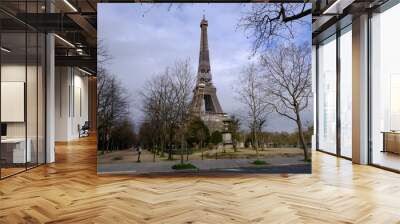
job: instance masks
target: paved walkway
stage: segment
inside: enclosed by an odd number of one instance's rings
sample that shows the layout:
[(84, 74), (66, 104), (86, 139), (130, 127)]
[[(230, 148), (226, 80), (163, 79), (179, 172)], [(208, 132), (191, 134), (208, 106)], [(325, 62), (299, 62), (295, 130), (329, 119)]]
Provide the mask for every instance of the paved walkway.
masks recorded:
[[(252, 172), (257, 171), (258, 168), (262, 174), (268, 167), (277, 166), (283, 166), (288, 167), (288, 171), (292, 170), (289, 166), (302, 165), (311, 165), (302, 161), (303, 157), (301, 156), (297, 156), (295, 157), (275, 157), (263, 159), (268, 163), (265, 165), (255, 165), (251, 163), (255, 160), (253, 159), (222, 159), (214, 160), (216, 159), (200, 160), (195, 160), (183, 161), (186, 163), (190, 163), (194, 165), (201, 171), (224, 170), (233, 171), (229, 169), (236, 168), (251, 168)], [(163, 161), (140, 163), (132, 162), (134, 163), (114, 164), (98, 164), (97, 170), (99, 174), (107, 174), (112, 173), (119, 174), (137, 174), (152, 173), (175, 172), (183, 172), (178, 170), (171, 169), (173, 165), (180, 163), (180, 160), (173, 161)], [(279, 173), (283, 172), (279, 169)], [(193, 169), (188, 171), (194, 171)], [(187, 172), (188, 170), (184, 171)]]

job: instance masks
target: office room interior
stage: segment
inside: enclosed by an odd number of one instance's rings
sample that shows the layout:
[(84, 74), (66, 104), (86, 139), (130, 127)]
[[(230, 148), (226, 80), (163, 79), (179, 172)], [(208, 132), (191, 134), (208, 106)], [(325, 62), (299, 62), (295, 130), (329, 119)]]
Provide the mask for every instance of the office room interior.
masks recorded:
[[(260, 20), (263, 25), (276, 25), (278, 32), (283, 32), (300, 18), (311, 16), (309, 41), (311, 58), (311, 87), (310, 138), (310, 173), (297, 174), (286, 171), (282, 172), (281, 168), (267, 162), (261, 165), (265, 173), (204, 172), (190, 170), (142, 175), (131, 172), (115, 172), (111, 169), (98, 174), (99, 157), (103, 152), (98, 149), (98, 83), (102, 71), (98, 65), (114, 59), (104, 51), (103, 44), (98, 38), (101, 29), (98, 16), (99, 5), (134, 4), (142, 5), (140, 17), (148, 18), (155, 11), (165, 9), (165, 14), (172, 17), (176, 13), (183, 13), (195, 3), (139, 3), (135, 1), (101, 0), (1, 0), (0, 5), (0, 121), (1, 125), (0, 164), (0, 223), (277, 223), (400, 223), (400, 175), (400, 66), (398, 53), (400, 49), (400, 32), (397, 27), (400, 20), (400, 3), (396, 0), (324, 0), (258, 3), (245, 3), (243, 18), (248, 18), (249, 12), (262, 14), (251, 18)], [(208, 3), (197, 3), (199, 16), (193, 25), (180, 27), (196, 32), (193, 65), (198, 67), (201, 20), (207, 17), (209, 28), (222, 22), (207, 16)], [(222, 34), (208, 32), (211, 65), (214, 80), (218, 80), (218, 69), (230, 68), (232, 63), (221, 63), (215, 42), (229, 45), (230, 38), (221, 39)], [(126, 167), (142, 165), (137, 157), (140, 144), (132, 144), (127, 151), (135, 157), (108, 156), (112, 163), (128, 160)], [(125, 43), (126, 49), (110, 46), (114, 49), (127, 50), (136, 39), (112, 32), (117, 42)], [(134, 22), (121, 11), (121, 18), (113, 28), (128, 27)], [(258, 47), (254, 33), (250, 32), (248, 52)], [(215, 81), (218, 97), (223, 100), (223, 93), (221, 82)], [(262, 20), (263, 13), (276, 16), (276, 20)], [(275, 150), (267, 140), (264, 153)], [(172, 163), (180, 163), (179, 147)], [(121, 152), (107, 149), (103, 157)], [(177, 36), (164, 30), (157, 33), (171, 37)], [(255, 144), (251, 137), (242, 144)], [(188, 46), (183, 43), (177, 43), (176, 49)], [(139, 134), (139, 124), (135, 124), (135, 131)], [(158, 160), (170, 162), (166, 156)], [(266, 10), (256, 11), (263, 4)], [(302, 148), (297, 139), (295, 148)], [(174, 17), (171, 21), (178, 21), (183, 18)]]

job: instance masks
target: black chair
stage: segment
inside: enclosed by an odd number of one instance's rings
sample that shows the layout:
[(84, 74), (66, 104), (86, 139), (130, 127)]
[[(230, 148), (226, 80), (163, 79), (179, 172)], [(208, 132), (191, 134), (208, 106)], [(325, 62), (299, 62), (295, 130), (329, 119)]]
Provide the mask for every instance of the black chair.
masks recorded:
[(90, 125), (89, 121), (85, 121), (84, 125), (81, 127), (80, 128), (78, 124), (79, 134), (79, 138), (82, 137), (87, 137), (89, 135)]

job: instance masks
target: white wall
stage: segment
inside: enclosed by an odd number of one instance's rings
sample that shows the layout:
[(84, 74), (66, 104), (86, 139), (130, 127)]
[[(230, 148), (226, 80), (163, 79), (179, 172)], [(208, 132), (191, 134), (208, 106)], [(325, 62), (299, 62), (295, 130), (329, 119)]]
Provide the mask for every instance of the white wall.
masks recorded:
[(69, 125), (68, 124), (69, 110), (68, 112), (69, 105), (68, 100), (69, 102), (69, 95), (68, 97), (69, 87), (70, 81), (69, 68), (65, 67), (56, 67), (55, 70), (55, 114), (54, 112), (55, 118), (55, 141), (64, 141), (68, 140)]
[[(36, 67), (30, 66), (25, 67), (25, 65), (11, 64), (6, 64), (1, 66), (1, 76), (2, 74), (1, 81), (4, 82), (22, 82), (26, 83), (25, 76), (27, 71), (29, 75), (33, 73), (36, 74)], [(32, 107), (36, 112), (36, 88), (27, 88), (27, 103), (31, 108), (31, 110), (28, 110), (27, 117), (28, 123), (29, 121), (28, 128), (28, 138), (29, 136), (29, 131), (32, 127), (32, 129), (36, 130), (36, 121), (37, 117), (36, 113), (31, 113)], [(7, 122), (7, 137), (25, 137), (25, 130), (26, 122)], [(33, 85), (36, 86), (36, 80), (29, 80), (29, 85)], [(8, 108), (1, 108), (1, 110), (8, 110)], [(33, 120), (35, 124), (30, 124)], [(28, 80), (30, 77), (28, 75)], [(35, 102), (32, 104), (30, 103)], [(24, 108), (21, 109), (24, 110)]]
[(88, 119), (88, 78), (81, 72), (75, 68), (69, 67), (56, 67), (56, 76), (55, 107), (55, 141), (67, 141), (79, 138), (78, 125), (82, 126)]
[[(44, 115), (44, 105), (45, 107), (44, 98), (44, 84), (43, 80), (44, 76), (41, 66), (36, 66), (15, 63), (11, 64), (2, 64), (1, 68), (2, 80), (2, 87), (5, 82), (17, 82), (26, 84), (26, 102), (23, 95), (21, 98), (22, 102), (9, 102), (21, 105), (18, 107), (6, 106), (2, 104), (1, 111), (2, 109), (2, 114), (9, 113), (20, 114), (21, 120), (16, 122), (5, 122), (7, 125), (7, 138), (23, 138), (27, 137), (29, 141), (29, 147), (31, 150), (32, 162), (44, 163), (45, 138), (44, 140), (45, 131), (44, 128), (45, 124)], [(4, 92), (7, 90), (2, 88), (2, 99), (7, 98), (7, 94), (17, 94), (17, 93)], [(20, 89), (18, 94), (25, 94), (24, 86)], [(25, 111), (26, 113), (26, 121), (25, 118)]]

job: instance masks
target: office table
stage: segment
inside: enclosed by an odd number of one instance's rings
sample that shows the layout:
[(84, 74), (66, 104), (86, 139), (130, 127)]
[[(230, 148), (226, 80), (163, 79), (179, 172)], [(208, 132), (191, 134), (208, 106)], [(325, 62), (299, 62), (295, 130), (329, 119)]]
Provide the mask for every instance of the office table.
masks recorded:
[(383, 132), (380, 133), (383, 133), (383, 151), (381, 152), (389, 152), (393, 153), (400, 154), (400, 131), (387, 131)]
[[(5, 162), (8, 163), (18, 164), (22, 163), (31, 162), (31, 139), (19, 138), (8, 138), (4, 139), (1, 139), (2, 155), (2, 159), (5, 159)], [(28, 143), (25, 152), (25, 148), (26, 142)]]

